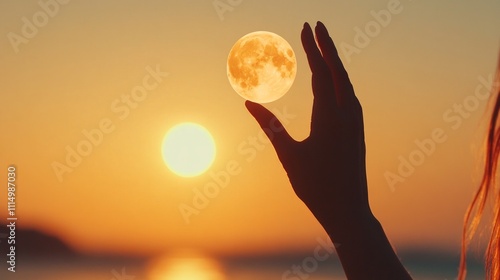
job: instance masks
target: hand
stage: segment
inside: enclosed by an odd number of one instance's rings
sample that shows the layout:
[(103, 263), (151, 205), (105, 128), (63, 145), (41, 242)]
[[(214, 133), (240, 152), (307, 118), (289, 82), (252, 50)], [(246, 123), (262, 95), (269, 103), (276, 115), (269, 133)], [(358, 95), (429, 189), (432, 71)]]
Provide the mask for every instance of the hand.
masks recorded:
[(308, 138), (300, 142), (293, 140), (273, 114), (261, 105), (247, 101), (246, 106), (264, 131), (270, 130), (275, 132), (270, 139), (283, 166), (287, 173), (292, 186), (296, 194), (307, 206), (330, 234), (332, 229), (347, 226), (357, 220), (371, 215), (368, 202), (365, 161), (365, 148), (362, 109), (332, 40), (323, 24), (319, 21), (315, 29), (317, 45), (309, 24), (305, 23), (301, 35), (302, 42), (312, 73), (312, 89), (314, 98), (310, 134)]
[(371, 212), (368, 200), (365, 161), (365, 148), (362, 109), (332, 40), (323, 24), (319, 21), (315, 29), (317, 45), (309, 25), (305, 23), (301, 36), (304, 49), (306, 53), (312, 73), (312, 88), (314, 96), (310, 136), (302, 142), (294, 141), (273, 114), (261, 105), (247, 101), (246, 106), (264, 131), (272, 131), (274, 135), (268, 135), (297, 195), (308, 207), (325, 229), (336, 246), (336, 250), (348, 279), (412, 279), (395, 253), (380, 224)]

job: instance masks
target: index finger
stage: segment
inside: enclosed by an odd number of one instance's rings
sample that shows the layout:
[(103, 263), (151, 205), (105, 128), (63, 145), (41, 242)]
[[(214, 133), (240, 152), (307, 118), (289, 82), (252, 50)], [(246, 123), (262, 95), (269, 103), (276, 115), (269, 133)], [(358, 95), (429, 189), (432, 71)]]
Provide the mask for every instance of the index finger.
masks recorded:
[(342, 100), (345, 100), (346, 97), (353, 97), (348, 95), (354, 95), (354, 91), (347, 72), (340, 58), (336, 47), (325, 26), (322, 22), (318, 21), (315, 29), (318, 42), (319, 46), (327, 64), (331, 72), (332, 77), (337, 97), (340, 102), (338, 103), (342, 104)]

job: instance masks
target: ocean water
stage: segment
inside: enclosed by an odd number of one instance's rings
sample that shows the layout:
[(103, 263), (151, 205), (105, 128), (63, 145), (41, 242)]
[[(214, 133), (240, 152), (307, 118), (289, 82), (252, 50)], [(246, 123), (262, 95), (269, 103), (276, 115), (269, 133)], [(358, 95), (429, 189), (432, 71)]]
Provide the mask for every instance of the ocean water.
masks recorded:
[[(71, 259), (61, 259), (57, 260), (41, 259), (21, 260), (16, 263), (16, 273), (9, 272), (4, 264), (0, 273), (0, 279), (7, 280), (108, 280), (277, 280), (305, 280), (346, 279), (337, 258), (333, 258), (322, 261), (313, 261), (311, 257), (305, 256), (259, 257), (218, 260), (206, 258), (190, 258), (166, 259), (162, 261), (144, 259), (92, 257)], [(429, 280), (433, 279), (448, 280), (455, 279), (457, 274), (458, 260), (454, 258), (444, 258), (440, 256), (415, 256), (407, 259), (403, 259), (403, 263), (414, 279)], [(469, 273), (467, 280), (484, 279), (482, 264), (473, 261), (469, 266)]]

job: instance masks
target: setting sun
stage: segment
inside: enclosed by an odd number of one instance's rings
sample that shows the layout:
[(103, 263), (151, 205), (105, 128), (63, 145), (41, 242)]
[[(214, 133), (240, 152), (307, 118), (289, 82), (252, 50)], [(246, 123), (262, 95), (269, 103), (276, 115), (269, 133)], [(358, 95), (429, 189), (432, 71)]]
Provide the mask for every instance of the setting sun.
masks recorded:
[(167, 133), (163, 141), (162, 148), (162, 155), (165, 162), (169, 169), (176, 174), (183, 177), (193, 177), (201, 174), (207, 170), (214, 161), (216, 152), (215, 143), (209, 131), (199, 124), (191, 123), (181, 123), (170, 129)]
[(225, 280), (222, 267), (214, 260), (202, 255), (195, 251), (183, 250), (172, 252), (170, 255), (159, 258), (153, 261), (148, 269), (149, 279), (154, 280)]

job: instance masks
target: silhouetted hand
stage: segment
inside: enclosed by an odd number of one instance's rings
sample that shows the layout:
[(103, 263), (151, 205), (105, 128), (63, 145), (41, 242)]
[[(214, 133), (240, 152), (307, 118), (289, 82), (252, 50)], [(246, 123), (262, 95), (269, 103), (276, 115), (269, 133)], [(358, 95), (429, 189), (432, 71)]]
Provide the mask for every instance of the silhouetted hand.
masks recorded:
[(302, 41), (312, 73), (312, 88), (314, 96), (310, 136), (302, 142), (294, 141), (273, 114), (261, 105), (247, 101), (246, 106), (264, 131), (273, 131), (272, 135), (268, 135), (287, 174), (296, 194), (307, 206), (322, 225), (336, 245), (336, 250), (348, 279), (362, 280), (369, 279), (412, 279), (395, 253), (382, 227), (370, 210), (368, 199), (365, 160), (365, 148), (362, 109), (332, 40), (323, 24), (319, 22), (315, 29), (317, 44), (309, 24), (305, 24), (301, 35)]
[(370, 215), (367, 191), (365, 161), (365, 148), (362, 109), (332, 40), (323, 24), (319, 21), (315, 29), (317, 44), (309, 24), (305, 24), (301, 34), (302, 43), (312, 72), (312, 90), (314, 96), (310, 134), (308, 138), (300, 142), (293, 140), (273, 114), (261, 105), (247, 101), (245, 105), (264, 130), (274, 131), (271, 141), (297, 195), (308, 207), (324, 227), (344, 227)]

